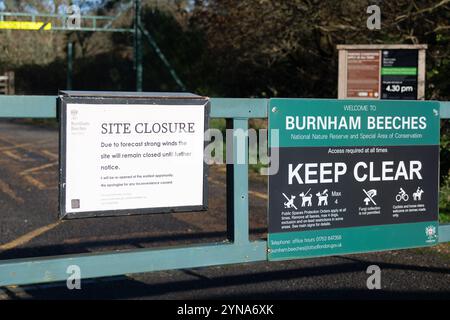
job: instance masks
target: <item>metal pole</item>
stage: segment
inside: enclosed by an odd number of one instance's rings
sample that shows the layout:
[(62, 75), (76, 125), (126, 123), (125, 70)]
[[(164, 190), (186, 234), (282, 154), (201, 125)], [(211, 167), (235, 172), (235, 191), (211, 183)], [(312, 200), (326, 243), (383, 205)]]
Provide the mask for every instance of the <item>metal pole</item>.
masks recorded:
[(146, 37), (150, 44), (153, 48), (158, 56), (164, 64), (174, 80), (182, 91), (187, 91), (185, 86), (184, 84), (178, 76), (174, 69), (169, 62), (163, 53), (160, 49), (155, 40), (148, 31), (141, 26), (140, 29), (144, 36)]
[(67, 52), (67, 86), (66, 84), (67, 90), (71, 90), (72, 88), (72, 80), (73, 60), (73, 43), (69, 41), (68, 43)]
[(139, 26), (141, 25), (141, 0), (135, 0), (135, 11), (134, 34), (135, 57), (136, 75), (136, 91), (141, 92), (142, 90), (143, 77), (142, 54), (142, 34)]

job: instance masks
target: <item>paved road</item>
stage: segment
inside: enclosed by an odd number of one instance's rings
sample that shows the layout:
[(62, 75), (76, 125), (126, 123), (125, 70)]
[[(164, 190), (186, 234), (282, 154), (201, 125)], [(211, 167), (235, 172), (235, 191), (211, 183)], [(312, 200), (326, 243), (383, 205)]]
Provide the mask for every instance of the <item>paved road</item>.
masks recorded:
[[(266, 262), (236, 265), (150, 273), (83, 281), (81, 291), (69, 291), (61, 284), (0, 288), (0, 299), (43, 298), (117, 298), (126, 299), (275, 298), (418, 298), (450, 298), (450, 257), (438, 253), (436, 249), (416, 249), (340, 257), (332, 257), (271, 263)], [(55, 130), (3, 121), (0, 125), (0, 259), (5, 259), (125, 249), (220, 241), (225, 239), (226, 222), (225, 207), (225, 167), (213, 166), (210, 171), (210, 209), (206, 212), (74, 220), (61, 222), (57, 218), (57, 182), (58, 136)], [(265, 182), (261, 179), (252, 179), (250, 186), (250, 226), (252, 239), (266, 237), (266, 205)], [(375, 291), (366, 289), (366, 267), (375, 263), (382, 268), (382, 290)]]

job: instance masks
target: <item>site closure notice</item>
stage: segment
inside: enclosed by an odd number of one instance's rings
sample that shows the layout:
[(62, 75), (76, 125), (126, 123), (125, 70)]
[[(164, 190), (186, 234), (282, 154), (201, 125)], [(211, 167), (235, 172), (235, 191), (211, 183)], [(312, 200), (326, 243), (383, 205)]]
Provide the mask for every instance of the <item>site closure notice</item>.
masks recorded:
[(83, 213), (109, 212), (126, 214), (130, 210), (143, 210), (149, 212), (160, 212), (201, 210), (205, 204), (204, 194), (205, 188), (205, 170), (203, 155), (207, 101), (203, 100), (186, 104), (131, 104), (120, 104), (64, 103), (64, 138), (63, 142), (64, 160), (64, 214), (77, 215)]

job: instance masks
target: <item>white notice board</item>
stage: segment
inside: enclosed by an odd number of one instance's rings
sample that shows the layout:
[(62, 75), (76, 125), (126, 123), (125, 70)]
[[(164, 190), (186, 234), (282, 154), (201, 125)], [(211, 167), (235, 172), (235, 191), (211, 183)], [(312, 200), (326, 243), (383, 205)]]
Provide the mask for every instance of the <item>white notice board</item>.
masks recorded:
[(60, 156), (60, 217), (71, 218), (94, 216), (126, 215), (130, 214), (205, 210), (207, 205), (207, 169), (203, 160), (204, 140), (204, 132), (208, 127), (209, 104), (208, 99), (118, 99), (114, 98), (96, 99), (69, 97), (61, 97), (60, 102), (61, 131)]

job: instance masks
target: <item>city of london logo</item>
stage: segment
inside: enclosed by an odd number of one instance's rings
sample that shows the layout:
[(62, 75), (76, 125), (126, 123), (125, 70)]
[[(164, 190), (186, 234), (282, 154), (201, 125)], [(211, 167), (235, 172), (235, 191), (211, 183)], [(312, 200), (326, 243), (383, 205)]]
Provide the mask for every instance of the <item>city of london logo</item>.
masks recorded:
[(73, 120), (77, 120), (78, 112), (78, 110), (74, 109), (73, 109), (70, 111), (71, 115), (71, 119)]
[(426, 242), (433, 242), (435, 241), (437, 237), (436, 232), (436, 227), (432, 225), (429, 226), (425, 228), (425, 233), (428, 238), (428, 241)]

